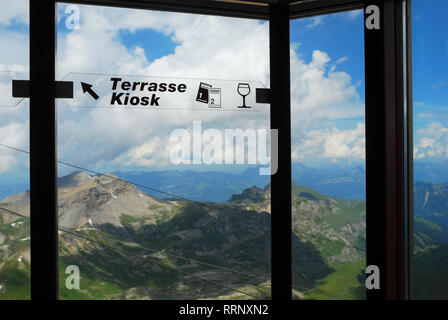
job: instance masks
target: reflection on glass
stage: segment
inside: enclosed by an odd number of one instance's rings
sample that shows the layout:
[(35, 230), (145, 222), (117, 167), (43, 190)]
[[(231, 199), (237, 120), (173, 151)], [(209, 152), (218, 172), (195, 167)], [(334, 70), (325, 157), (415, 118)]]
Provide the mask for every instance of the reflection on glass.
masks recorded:
[(448, 2), (443, 0), (424, 1), (420, 0), (413, 0), (412, 5), (412, 16), (413, 96), (414, 142), (414, 254), (412, 284), (413, 291), (410, 296), (415, 299), (448, 299), (448, 166), (448, 113), (447, 109), (448, 97), (448, 24), (446, 20), (446, 12), (448, 12)]
[(291, 21), (291, 74), (292, 180), (293, 299), (340, 300), (365, 299), (364, 275), (365, 265), (365, 168), (364, 84), (363, 16), (361, 10), (353, 11)]

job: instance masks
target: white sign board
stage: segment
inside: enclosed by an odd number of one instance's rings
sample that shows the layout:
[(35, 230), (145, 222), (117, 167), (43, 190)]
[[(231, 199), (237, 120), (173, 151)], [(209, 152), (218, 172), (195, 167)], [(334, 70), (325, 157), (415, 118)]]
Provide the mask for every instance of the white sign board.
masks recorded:
[(197, 79), (139, 76), (83, 74), (71, 73), (63, 79), (67, 81), (74, 81), (74, 99), (66, 100), (72, 107), (92, 107), (113, 108), (166, 109), (180, 110), (185, 109), (199, 110), (246, 111), (261, 111), (269, 105), (265, 103), (256, 103), (256, 88), (266, 88), (261, 82), (251, 81), (218, 80), (212, 79)]

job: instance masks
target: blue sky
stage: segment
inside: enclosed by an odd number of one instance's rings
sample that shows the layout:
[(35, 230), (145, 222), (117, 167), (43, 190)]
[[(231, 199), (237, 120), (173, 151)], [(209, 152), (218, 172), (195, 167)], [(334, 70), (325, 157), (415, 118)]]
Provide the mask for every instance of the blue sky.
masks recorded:
[(446, 18), (448, 10), (448, 2), (444, 0), (413, 0), (412, 21), (413, 43), (412, 41), (413, 75), (414, 125), (414, 146), (415, 156), (418, 161), (430, 158), (434, 160), (446, 160), (448, 153), (448, 142), (447, 134), (448, 120), (448, 24)]
[(442, 0), (413, 0), (413, 7), (412, 15), (413, 27), (413, 43), (412, 50), (413, 57), (414, 97), (414, 101), (438, 105), (446, 105), (448, 101), (448, 25), (446, 16), (448, 12), (448, 1)]
[[(448, 26), (446, 18), (448, 10), (448, 1), (440, 0), (413, 0), (413, 7), (412, 15), (413, 25), (413, 41), (412, 45), (413, 65), (413, 75), (414, 119), (415, 131), (426, 127), (431, 123), (435, 122), (440, 123), (445, 129), (448, 125)], [(431, 5), (427, 5), (430, 1)]]
[(140, 47), (144, 49), (146, 57), (148, 61), (152, 61), (170, 54), (173, 54), (176, 46), (176, 42), (171, 39), (171, 37), (159, 32), (153, 31), (155, 30), (146, 29), (144, 30), (139, 30), (134, 32), (124, 31), (120, 32), (119, 36), (121, 41), (127, 48), (134, 49), (137, 47)]
[(341, 13), (315, 17), (298, 19), (292, 20), (290, 25), (291, 29), (291, 42), (296, 42), (300, 43), (299, 50), (302, 57), (308, 62), (311, 58), (312, 52), (317, 49), (328, 53), (333, 60), (344, 59), (339, 68), (347, 72), (352, 78), (355, 84), (360, 82), (360, 86), (358, 91), (362, 100), (364, 100), (364, 44), (363, 15), (361, 10), (357, 10), (349, 13)]

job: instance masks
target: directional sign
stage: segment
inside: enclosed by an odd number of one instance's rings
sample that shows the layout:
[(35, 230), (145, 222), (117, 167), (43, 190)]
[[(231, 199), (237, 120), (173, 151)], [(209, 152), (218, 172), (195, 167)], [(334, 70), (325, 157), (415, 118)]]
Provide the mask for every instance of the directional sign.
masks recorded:
[(83, 93), (87, 93), (91, 95), (93, 99), (98, 100), (99, 97), (93, 89), (91, 84), (86, 84), (88, 83), (81, 82), (81, 86), (83, 91)]
[(253, 81), (245, 81), (206, 79), (176, 78), (144, 76), (84, 74), (70, 73), (64, 80), (74, 82), (74, 99), (66, 101), (73, 107), (131, 108), (160, 110), (180, 110), (184, 109), (205, 110), (236, 111), (262, 111), (269, 105), (265, 99), (256, 99), (257, 93), (262, 89), (267, 90), (261, 82)]

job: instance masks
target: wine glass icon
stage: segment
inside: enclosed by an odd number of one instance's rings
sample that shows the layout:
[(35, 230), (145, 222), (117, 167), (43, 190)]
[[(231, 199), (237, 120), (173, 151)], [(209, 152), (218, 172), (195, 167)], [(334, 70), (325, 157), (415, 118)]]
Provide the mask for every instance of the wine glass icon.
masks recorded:
[(238, 108), (251, 108), (250, 106), (246, 106), (245, 101), (246, 96), (250, 94), (251, 90), (249, 84), (247, 83), (239, 83), (237, 88), (237, 92), (243, 97), (243, 104), (242, 106), (238, 106)]

